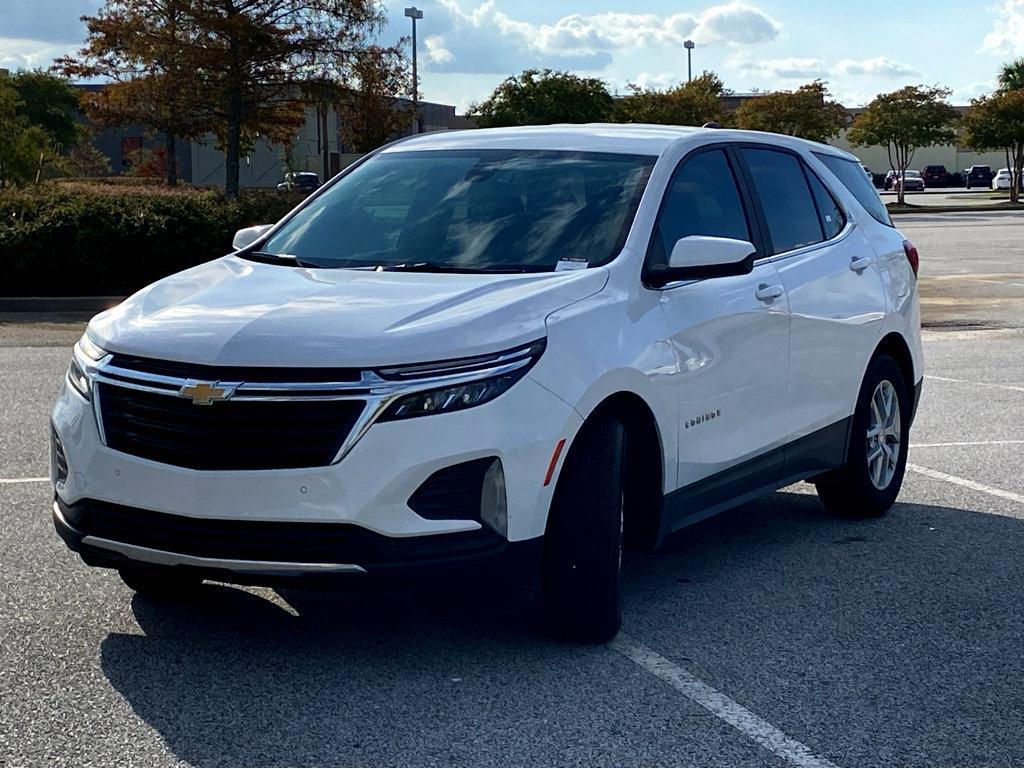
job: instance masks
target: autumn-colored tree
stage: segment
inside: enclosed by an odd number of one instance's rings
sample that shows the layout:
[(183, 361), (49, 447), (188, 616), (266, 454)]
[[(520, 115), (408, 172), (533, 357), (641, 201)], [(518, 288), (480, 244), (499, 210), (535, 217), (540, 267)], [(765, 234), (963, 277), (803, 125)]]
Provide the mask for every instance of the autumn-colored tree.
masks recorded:
[(715, 73), (705, 72), (693, 80), (664, 90), (645, 88), (630, 83), (628, 87), (630, 93), (615, 104), (614, 116), (615, 122), (699, 126), (711, 121), (718, 122), (724, 118), (724, 112), (721, 97), (725, 92), (723, 83)]
[(177, 182), (176, 139), (199, 136), (211, 126), (208, 103), (201, 88), (196, 63), (196, 53), (200, 45), (193, 17), (193, 0), (108, 0), (95, 16), (83, 17), (88, 31), (85, 45), (77, 54), (58, 59), (54, 66), (68, 76), (102, 78), (110, 82), (104, 89), (87, 93), (82, 100), (87, 115), (96, 123), (107, 126), (138, 124), (163, 135), (167, 185), (174, 186)]
[(83, 178), (103, 177), (110, 175), (112, 170), (110, 158), (92, 144), (88, 138), (83, 138), (69, 150), (67, 157), (67, 170), (73, 176)]
[(400, 44), (389, 48), (371, 46), (359, 55), (354, 65), (355, 85), (344, 94), (339, 107), (342, 134), (345, 140), (357, 152), (369, 152), (381, 146), (410, 126), (415, 116), (411, 104), (400, 100), (410, 92), (412, 81), (403, 48)]
[(1007, 167), (1011, 172), (1010, 200), (1015, 203), (1019, 201), (1021, 176), (1024, 171), (1024, 90), (1001, 90), (990, 96), (972, 100), (971, 105), (963, 119), (961, 141), (965, 145), (977, 151), (1003, 150), (1007, 160)]
[(849, 116), (842, 106), (830, 98), (826, 83), (819, 79), (791, 91), (778, 91), (765, 93), (748, 99), (739, 106), (733, 117), (738, 128), (784, 134), (821, 142), (834, 138), (846, 124)]
[(351, 79), (353, 63), (371, 35), (382, 27), (384, 15), (378, 0), (190, 0), (190, 13), (200, 45), (192, 62), (200, 74), (201, 88), (208, 97), (219, 140), (225, 151), (226, 192), (230, 197), (238, 194), (240, 157), (244, 145), (259, 136), (278, 141), (290, 141), (303, 118), (302, 84), (319, 78), (345, 84)]
[(471, 107), (469, 114), (475, 117), (477, 125), (482, 128), (508, 126), (600, 122), (608, 120), (613, 110), (613, 99), (602, 79), (586, 78), (563, 71), (529, 69), (516, 76), (512, 76), (503, 81), (486, 100)]
[[(913, 158), (916, 148), (951, 143), (956, 140), (956, 126), (959, 115), (946, 101), (951, 91), (938, 86), (930, 87), (918, 85), (904, 87), (893, 92), (878, 95), (856, 118), (848, 134), (849, 141), (857, 146), (880, 145), (887, 148), (890, 165), (897, 174), (897, 179), (902, 179)], [(898, 188), (898, 203), (903, 204), (905, 200), (902, 183)]]

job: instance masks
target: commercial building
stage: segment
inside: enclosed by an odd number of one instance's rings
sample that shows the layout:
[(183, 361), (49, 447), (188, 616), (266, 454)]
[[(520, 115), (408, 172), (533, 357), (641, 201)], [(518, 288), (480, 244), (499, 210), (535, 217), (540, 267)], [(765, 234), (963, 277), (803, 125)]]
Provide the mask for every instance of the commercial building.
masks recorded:
[[(248, 154), (240, 159), (240, 185), (247, 188), (275, 187), (287, 171), (315, 171), (323, 178), (332, 176), (358, 157), (344, 142), (341, 127), (341, 116), (333, 109), (329, 111), (325, 138), (314, 106), (306, 106), (304, 120), (291, 147), (257, 138)], [(215, 135), (209, 134), (198, 140), (177, 140), (176, 151), (180, 181), (201, 186), (224, 186), (224, 152), (218, 148)], [(150, 134), (143, 126), (129, 126), (97, 131), (92, 143), (110, 159), (112, 171), (116, 176), (130, 171), (132, 160), (142, 148), (159, 152), (165, 142), (163, 136)], [(421, 101), (419, 107), (424, 132), (468, 127), (464, 117), (455, 115), (455, 106)], [(104, 85), (76, 85), (81, 90), (101, 90)], [(409, 135), (416, 131), (415, 121), (410, 120), (409, 127), (399, 135)], [(327, 174), (324, 167), (324, 146), (326, 142)], [(400, 100), (399, 106), (411, 106), (408, 101)]]

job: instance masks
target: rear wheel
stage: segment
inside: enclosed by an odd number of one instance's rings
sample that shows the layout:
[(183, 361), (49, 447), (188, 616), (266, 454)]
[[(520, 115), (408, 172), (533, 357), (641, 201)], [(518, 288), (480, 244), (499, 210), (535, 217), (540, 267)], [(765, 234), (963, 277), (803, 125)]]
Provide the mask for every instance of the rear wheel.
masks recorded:
[(601, 643), (614, 638), (621, 624), (620, 581), (624, 517), (623, 464), (625, 433), (622, 423), (611, 416), (601, 416), (583, 426), (569, 451), (554, 496), (545, 537), (542, 573), (541, 596), (546, 624), (557, 636), (580, 642)]
[(137, 593), (156, 598), (169, 598), (192, 593), (202, 585), (202, 579), (194, 575), (184, 573), (179, 569), (157, 566), (122, 567), (118, 570), (119, 576), (126, 585)]
[(901, 487), (906, 465), (909, 434), (910, 399), (908, 386), (896, 361), (888, 355), (880, 355), (873, 360), (863, 382), (853, 422), (845, 465), (822, 476), (815, 481), (819, 497), (829, 510), (848, 517), (871, 517), (885, 514), (894, 503)]

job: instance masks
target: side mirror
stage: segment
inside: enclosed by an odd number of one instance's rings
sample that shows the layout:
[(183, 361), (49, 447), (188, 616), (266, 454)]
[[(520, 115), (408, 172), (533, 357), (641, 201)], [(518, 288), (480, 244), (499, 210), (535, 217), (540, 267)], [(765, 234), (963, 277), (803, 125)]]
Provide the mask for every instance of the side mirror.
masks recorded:
[(750, 241), (721, 237), (693, 235), (679, 239), (674, 245), (667, 265), (654, 265), (647, 272), (646, 279), (649, 284), (659, 287), (673, 281), (704, 279), (748, 274), (752, 271), (756, 250)]
[(236, 250), (240, 250), (249, 246), (257, 240), (274, 225), (266, 224), (240, 229), (235, 234), (232, 243), (232, 248)]

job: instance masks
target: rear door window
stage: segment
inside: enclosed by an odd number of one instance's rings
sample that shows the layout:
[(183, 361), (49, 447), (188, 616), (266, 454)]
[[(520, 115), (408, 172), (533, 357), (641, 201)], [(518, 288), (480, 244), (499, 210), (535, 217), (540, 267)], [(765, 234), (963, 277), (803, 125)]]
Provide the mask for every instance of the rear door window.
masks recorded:
[(806, 167), (804, 168), (819, 215), (825, 239), (831, 239), (837, 236), (845, 226), (846, 220), (842, 210), (835, 199), (816, 175)]
[(745, 147), (740, 152), (749, 169), (765, 217), (772, 246), (771, 253), (777, 254), (821, 242), (824, 237), (817, 209), (798, 157), (788, 153), (775, 150)]

